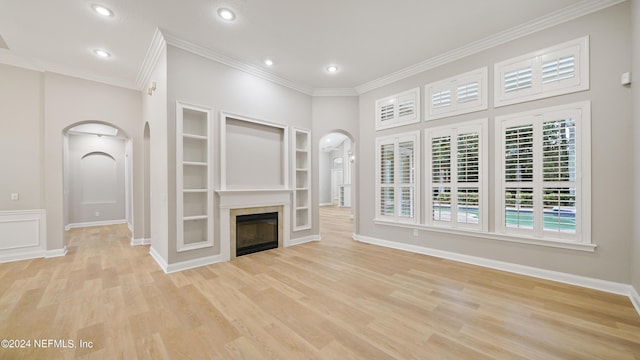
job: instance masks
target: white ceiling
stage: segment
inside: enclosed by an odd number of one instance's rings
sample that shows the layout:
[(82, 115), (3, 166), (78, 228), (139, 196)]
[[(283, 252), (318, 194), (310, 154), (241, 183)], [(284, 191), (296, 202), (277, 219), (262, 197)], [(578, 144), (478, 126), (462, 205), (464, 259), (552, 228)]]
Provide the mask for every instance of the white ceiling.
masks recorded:
[[(0, 0), (0, 35), (10, 49), (0, 49), (0, 62), (73, 75), (133, 88), (156, 29), (160, 28), (176, 37), (242, 63), (261, 68), (275, 76), (310, 89), (351, 89), (512, 28), (576, 7), (591, 3), (602, 3), (603, 0), (293, 0), (66, 0)], [(216, 18), (216, 9), (222, 5), (236, 11), (237, 20), (231, 25)], [(115, 12), (114, 18), (101, 18), (91, 10), (91, 4), (102, 4)], [(96, 48), (104, 48), (114, 55), (108, 59), (98, 59), (91, 51)], [(329, 64), (337, 64), (340, 69), (335, 75), (324, 71)], [(269, 69), (262, 63), (265, 58), (272, 58), (276, 64)]]

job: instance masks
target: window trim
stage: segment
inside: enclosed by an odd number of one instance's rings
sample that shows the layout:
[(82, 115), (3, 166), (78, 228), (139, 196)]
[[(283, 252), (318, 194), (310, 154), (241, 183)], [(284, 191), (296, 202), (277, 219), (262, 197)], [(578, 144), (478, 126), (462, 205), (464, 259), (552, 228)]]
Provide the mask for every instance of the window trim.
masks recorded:
[[(544, 108), (496, 117), (495, 122), (495, 184), (495, 232), (500, 235), (511, 236), (561, 243), (568, 243), (586, 245), (592, 245), (591, 232), (591, 101), (585, 101), (557, 106)], [(544, 231), (541, 225), (538, 229), (528, 230), (506, 227), (503, 216), (505, 198), (504, 191), (508, 185), (504, 177), (504, 137), (505, 123), (518, 124), (534, 124), (534, 130), (537, 123), (540, 128), (545, 118), (555, 114), (568, 112), (577, 112), (581, 115), (576, 120), (576, 155), (580, 158), (576, 163), (576, 186), (577, 190), (576, 201), (577, 205), (576, 214), (576, 234), (574, 235)], [(545, 184), (541, 177), (542, 170), (540, 161), (534, 160), (534, 172), (539, 165), (537, 170), (540, 174), (536, 180), (536, 173), (530, 187), (543, 191)], [(536, 204), (534, 198), (534, 212), (536, 206), (539, 210), (541, 204)], [(536, 145), (541, 149), (541, 142), (538, 146), (534, 142), (534, 150)]]
[[(420, 221), (420, 170), (421, 163), (420, 142), (420, 131), (412, 131), (386, 136), (376, 137), (375, 142), (376, 149), (375, 150), (375, 210), (374, 221), (381, 221), (399, 223), (418, 224)], [(406, 184), (400, 184), (399, 180), (398, 151), (399, 144), (405, 141), (413, 141), (414, 145), (414, 162), (413, 197), (413, 201), (414, 211), (413, 218), (403, 217), (398, 214), (400, 207), (399, 196), (400, 192), (396, 190), (406, 186)], [(381, 215), (381, 189), (383, 185), (381, 182), (381, 154), (380, 147), (385, 144), (394, 144), (394, 180), (393, 184), (394, 192), (394, 216)]]
[[(425, 100), (424, 98), (426, 112), (425, 117), (425, 121), (433, 120), (458, 115), (480, 111), (488, 109), (488, 67), (484, 67), (460, 74), (441, 80), (424, 85)], [(467, 84), (476, 79), (479, 84), (478, 89), (479, 96), (477, 100), (465, 102), (457, 102), (457, 84)], [(434, 108), (432, 100), (433, 95), (446, 90), (450, 91), (451, 104), (447, 110), (444, 106), (442, 109)]]
[[(406, 91), (382, 98), (375, 101), (375, 121), (376, 131), (417, 123), (421, 122), (420, 111), (421, 107), (420, 102), (420, 86)], [(405, 117), (401, 117), (399, 113), (399, 108), (400, 98), (412, 96), (414, 100), (414, 112), (413, 116)], [(381, 115), (381, 109), (384, 103), (395, 102), (393, 110), (393, 117), (389, 120), (382, 121)]]
[[(429, 227), (450, 229), (455, 230), (479, 232), (484, 232), (488, 231), (489, 217), (489, 208), (488, 204), (489, 200), (489, 188), (487, 179), (488, 171), (488, 118), (482, 118), (480, 119), (457, 123), (449, 125), (424, 129), (425, 153), (425, 219), (424, 224)], [(437, 134), (442, 134), (446, 133), (457, 137), (459, 134), (476, 130), (479, 132), (479, 180), (477, 183), (479, 194), (479, 208), (480, 220), (477, 225), (472, 225), (464, 223), (458, 223), (457, 217), (450, 222), (437, 221), (432, 218), (433, 200), (431, 195), (432, 185), (431, 179), (432, 163), (432, 150), (431, 139)], [(457, 158), (452, 150), (451, 158), (452, 178), (457, 171)], [(452, 187), (458, 189), (460, 183), (457, 181), (451, 181)], [(457, 203), (457, 193), (456, 200), (452, 200), (451, 208)]]
[[(589, 89), (589, 36), (584, 36), (570, 41), (502, 61), (494, 64), (494, 107), (498, 107), (566, 94), (572, 93)], [(556, 58), (570, 53), (574, 58), (575, 76), (571, 78), (552, 82), (548, 84), (542, 84), (542, 66), (546, 58)], [(531, 65), (532, 73), (532, 86), (524, 89), (507, 93), (504, 89), (504, 76), (507, 72), (523, 68)]]

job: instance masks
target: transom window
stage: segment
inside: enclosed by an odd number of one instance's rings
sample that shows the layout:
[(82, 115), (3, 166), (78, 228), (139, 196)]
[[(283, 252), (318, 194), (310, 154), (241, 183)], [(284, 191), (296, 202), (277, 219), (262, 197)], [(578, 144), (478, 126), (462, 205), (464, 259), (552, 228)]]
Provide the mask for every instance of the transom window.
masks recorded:
[(425, 85), (425, 103), (428, 108), (426, 120), (434, 119), (467, 113), (487, 109), (487, 68), (485, 67), (432, 83)]
[(589, 64), (588, 51), (589, 37), (584, 37), (561, 44), (500, 62), (494, 65), (494, 106), (496, 107), (585, 90), (589, 88)]

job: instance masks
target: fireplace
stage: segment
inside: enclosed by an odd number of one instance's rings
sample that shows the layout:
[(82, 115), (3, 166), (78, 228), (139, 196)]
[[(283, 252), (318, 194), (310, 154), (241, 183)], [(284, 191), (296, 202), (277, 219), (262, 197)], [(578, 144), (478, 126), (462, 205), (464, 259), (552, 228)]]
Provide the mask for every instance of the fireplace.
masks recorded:
[(265, 213), (261, 213), (242, 215), (237, 215), (235, 219), (236, 225), (235, 233), (236, 237), (236, 256), (240, 256), (266, 250), (273, 249), (278, 247), (278, 212), (269, 212)]

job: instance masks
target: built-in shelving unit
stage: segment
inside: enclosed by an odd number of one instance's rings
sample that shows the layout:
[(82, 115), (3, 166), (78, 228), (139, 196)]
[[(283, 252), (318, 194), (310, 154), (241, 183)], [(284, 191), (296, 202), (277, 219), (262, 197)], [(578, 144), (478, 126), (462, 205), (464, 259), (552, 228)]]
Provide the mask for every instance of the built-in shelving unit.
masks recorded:
[(177, 162), (176, 166), (177, 206), (177, 251), (184, 251), (213, 246), (213, 200), (211, 154), (212, 144), (211, 109), (186, 104), (181, 102), (177, 102), (176, 109), (176, 131), (177, 135), (176, 144), (176, 154)]
[(342, 184), (344, 185), (339, 185), (339, 207), (351, 207), (351, 185), (349, 184)]
[(311, 228), (311, 192), (310, 187), (311, 183), (310, 162), (310, 131), (295, 129), (293, 131), (295, 155), (295, 177), (294, 181), (295, 187), (293, 195), (295, 208), (294, 215), (294, 231), (302, 230)]

